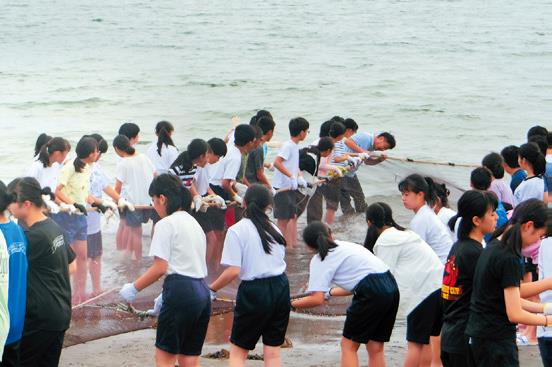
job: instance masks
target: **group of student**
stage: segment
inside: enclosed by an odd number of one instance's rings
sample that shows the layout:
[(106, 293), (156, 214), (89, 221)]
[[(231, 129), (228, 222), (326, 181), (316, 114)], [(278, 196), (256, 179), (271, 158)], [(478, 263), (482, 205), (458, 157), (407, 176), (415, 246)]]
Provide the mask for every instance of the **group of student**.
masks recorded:
[[(471, 189), (460, 197), (457, 214), (449, 208), (447, 187), (414, 173), (398, 184), (404, 206), (415, 213), (408, 230), (396, 223), (390, 207), (381, 201), (367, 206), (356, 171), (361, 164), (376, 164), (387, 158), (372, 151), (393, 149), (396, 140), (390, 133), (359, 133), (356, 121), (337, 116), (322, 124), (318, 140), (302, 150), (298, 145), (308, 137), (310, 122), (298, 116), (288, 123), (290, 139), (282, 144), (273, 163), (265, 162), (267, 145), (276, 127), (270, 112), (261, 110), (246, 124), (239, 124), (223, 139), (193, 139), (185, 151), (179, 153), (172, 140), (173, 126), (164, 120), (156, 125), (157, 140), (143, 155), (135, 149), (140, 130), (134, 123), (123, 123), (112, 144), (119, 158), (114, 186), (98, 162), (109, 146), (99, 134), (86, 135), (77, 143), (74, 159), (67, 160), (71, 145), (64, 138), (38, 137), (35, 161), (26, 175), (0, 187), (0, 212), (9, 211), (18, 224), (0, 215), (1, 238), (6, 244), (0, 247), (0, 345), (5, 345), (1, 366), (57, 365), (71, 314), (71, 304), (86, 300), (86, 280), (90, 270), (94, 295), (101, 291), (100, 279), (102, 251), (100, 213), (120, 211), (117, 246), (138, 261), (142, 256), (142, 224), (152, 219), (155, 224), (149, 253), (154, 262), (142, 276), (120, 288), (121, 298), (133, 303), (139, 292), (164, 276), (163, 290), (150, 313), (158, 316), (155, 357), (157, 366), (198, 366), (215, 294), (235, 279), (240, 278), (231, 336), (230, 366), (241, 366), (262, 336), (265, 366), (278, 366), (291, 309), (317, 306), (336, 296), (353, 295), (343, 329), (341, 365), (357, 366), (359, 344), (366, 344), (371, 366), (385, 366), (384, 343), (389, 341), (397, 315), (406, 317), (408, 348), (404, 366), (517, 365), (516, 323), (546, 327), (552, 325), (552, 305), (526, 300), (552, 288), (539, 240), (550, 235), (545, 156), (549, 137), (534, 138), (543, 128), (531, 128), (527, 143), (483, 158), (483, 165), (471, 173)], [(297, 246), (297, 218), (306, 210), (308, 224), (301, 236), (312, 253), (307, 296), (291, 301), (286, 273), (285, 248)], [(366, 214), (367, 232), (364, 246), (334, 238), (330, 227), (340, 204), (344, 213), (357, 212)], [(505, 170), (513, 176), (526, 175), (508, 196), (508, 186), (502, 182)], [(549, 337), (545, 333), (539, 342), (544, 363), (550, 365)], [(208, 285), (205, 278), (212, 270), (218, 275)], [(265, 170), (275, 169), (270, 182)], [(520, 282), (525, 273), (534, 276)], [(272, 210), (276, 224), (269, 219)]]

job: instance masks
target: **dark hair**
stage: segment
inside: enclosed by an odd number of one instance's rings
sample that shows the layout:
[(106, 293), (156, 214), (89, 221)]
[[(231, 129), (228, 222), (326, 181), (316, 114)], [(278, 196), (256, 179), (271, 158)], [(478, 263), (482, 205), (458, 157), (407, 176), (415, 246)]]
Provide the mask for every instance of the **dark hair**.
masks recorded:
[(168, 215), (170, 215), (177, 211), (182, 210), (189, 212), (191, 207), (192, 197), (188, 189), (182, 185), (181, 181), (177, 177), (167, 174), (162, 174), (155, 177), (151, 183), (148, 192), (151, 197), (156, 196), (158, 197), (162, 195), (166, 197), (167, 201), (166, 206), (166, 211)]
[(243, 147), (254, 140), (256, 135), (255, 130), (252, 125), (245, 124), (241, 124), (236, 127), (234, 135), (234, 141), (235, 145), (239, 147)]
[(303, 239), (307, 246), (317, 251), (322, 261), (325, 259), (329, 252), (338, 246), (334, 241), (330, 238), (331, 232), (330, 228), (325, 224), (319, 221), (314, 221), (309, 224), (303, 231)]
[(483, 158), (482, 162), (482, 166), (486, 167), (491, 171), (492, 175), (495, 179), (502, 179), (504, 176), (504, 169), (502, 165), (503, 161), (501, 155), (495, 152), (493, 152), (488, 154)]
[(93, 133), (95, 134), (90, 134), (89, 136), (93, 138), (97, 141), (98, 145), (98, 150), (101, 154), (105, 154), (107, 152), (108, 148), (108, 144), (103, 137), (99, 134)]
[(544, 137), (546, 138), (548, 134), (548, 130), (544, 127), (543, 126), (535, 125), (528, 130), (527, 134), (527, 138), (528, 140), (533, 136), (539, 135)]
[(207, 153), (209, 149), (209, 145), (202, 139), (194, 139), (188, 144), (187, 148), (187, 152), (190, 160), (192, 161)]
[(76, 172), (80, 173), (87, 164), (82, 160), (87, 158), (91, 154), (98, 149), (98, 142), (94, 138), (87, 136), (83, 136), (79, 141), (76, 146), (75, 151), (77, 155), (73, 162), (74, 167)]
[(162, 145), (170, 146), (169, 145), (175, 146), (175, 145), (170, 135), (174, 130), (173, 126), (170, 122), (166, 121), (161, 121), (156, 124), (155, 132), (158, 137), (157, 146), (157, 153), (161, 156)]
[(518, 147), (514, 145), (510, 145), (502, 149), (501, 153), (500, 153), (506, 164), (507, 165), (511, 168), (518, 168), (519, 166), (518, 160), (519, 152), (519, 147)]
[(290, 135), (291, 137), (295, 137), (299, 135), (302, 131), (305, 131), (309, 129), (309, 122), (305, 119), (301, 117), (298, 117), (291, 119), (289, 123), (289, 129)]
[(128, 122), (122, 124), (119, 129), (118, 134), (126, 136), (129, 140), (137, 137), (140, 131), (140, 130), (139, 126), (134, 123)]
[(263, 135), (265, 135), (271, 131), (273, 131), (275, 127), (275, 122), (270, 118), (266, 116), (257, 119), (257, 125), (261, 130)]
[(130, 142), (129, 138), (125, 135), (120, 134), (115, 137), (113, 141), (113, 146), (114, 148), (122, 151), (130, 155), (134, 155), (136, 151), (135, 150), (130, 144)]
[(343, 123), (344, 124), (346, 129), (350, 129), (354, 132), (356, 132), (357, 131), (359, 127), (355, 120), (354, 120), (351, 118), (346, 118)]
[(256, 116), (259, 119), (263, 117), (267, 117), (273, 120), (273, 116), (271, 114), (268, 110), (260, 109), (262, 110), (257, 111)]
[(320, 153), (328, 150), (333, 150), (335, 146), (335, 145), (332, 139), (328, 137), (323, 137), (319, 139), (319, 141), (317, 147)]
[(179, 153), (178, 157), (176, 158), (170, 166), (170, 169), (174, 169), (173, 170), (177, 167), (181, 168), (185, 171), (190, 171), (194, 165), (192, 160), (188, 151), (184, 151), (184, 152)]
[(450, 194), (450, 190), (448, 189), (444, 183), (440, 184), (434, 184), (434, 190), (436, 198), (440, 200), (442, 208), (443, 207), (447, 207), (448, 209), (449, 205), (448, 198)]
[(244, 197), (244, 201), (246, 206), (244, 217), (250, 219), (254, 225), (260, 237), (263, 249), (266, 254), (271, 254), (271, 243), (276, 243), (286, 247), (286, 240), (282, 235), (275, 227), (266, 213), (266, 209), (274, 204), (273, 203), (272, 195), (265, 186), (258, 184), (252, 184), (247, 190)]
[(34, 152), (34, 156), (36, 157), (40, 152), (42, 148), (48, 141), (52, 139), (52, 137), (44, 133), (41, 133), (37, 138), (35, 145)]
[(343, 123), (345, 122), (345, 119), (342, 117), (338, 115), (333, 116), (330, 120), (335, 122), (335, 121)]
[(473, 189), (485, 191), (489, 189), (492, 181), (492, 172), (488, 168), (484, 167), (480, 167), (473, 169), (470, 175), (470, 182)]
[(395, 138), (391, 133), (387, 132), (382, 132), (377, 135), (377, 137), (383, 137), (389, 146), (388, 150), (389, 149), (393, 149), (396, 145), (396, 141)]
[(7, 192), (11, 197), (9, 198), (11, 202), (15, 202), (22, 203), (26, 201), (30, 202), (37, 207), (41, 207), (45, 204), (41, 196), (44, 195), (51, 194), (51, 190), (47, 187), (42, 189), (39, 183), (35, 178), (31, 177), (21, 177), (13, 180), (9, 183), (7, 188)]
[(520, 146), (519, 153), (519, 157), (527, 160), (531, 165), (536, 176), (539, 176), (545, 173), (546, 161), (545, 156), (541, 152), (538, 147), (535, 143), (527, 143)]
[(344, 124), (339, 122), (333, 122), (330, 128), (329, 132), (329, 136), (334, 139), (345, 134), (346, 129)]
[(420, 193), (420, 192), (424, 193), (425, 200), (428, 204), (432, 204), (435, 199), (434, 184), (433, 180), (429, 177), (425, 177), (425, 178), (418, 174), (411, 174), (404, 179), (398, 184), (398, 188), (401, 193), (407, 192)]
[(368, 228), (363, 246), (372, 252), (375, 244), (380, 235), (379, 231), (385, 226), (393, 227), (401, 231), (406, 229), (396, 223), (393, 217), (391, 208), (388, 204), (381, 202), (373, 203), (367, 208), (366, 215), (366, 222), (370, 221), (372, 224)]
[(495, 211), (498, 205), (498, 200), (496, 196), (493, 192), (474, 190), (467, 190), (460, 198), (458, 202), (458, 213), (449, 220), (448, 225), (451, 231), (454, 232), (456, 223), (459, 218), (461, 219), (458, 232), (458, 239), (460, 241), (469, 239), (470, 232), (474, 229), (473, 217), (483, 218), (489, 209)]
[(4, 182), (0, 181), (0, 214), (2, 214), (7, 208), (10, 204), (16, 201), (15, 199), (16, 199), (15, 195), (8, 193), (8, 190)]
[(521, 232), (521, 225), (532, 220), (535, 228), (541, 228), (546, 227), (546, 236), (551, 236), (552, 212), (542, 200), (532, 198), (521, 203), (515, 208), (512, 216), (508, 222), (503, 226), (495, 231), (492, 236), (491, 240), (498, 238), (502, 235), (501, 242), (516, 255), (520, 256), (522, 243)]
[(330, 129), (332, 125), (335, 121), (331, 120), (329, 120), (324, 122), (320, 125), (319, 136), (320, 138), (329, 136)]
[(207, 141), (209, 147), (213, 154), (218, 156), (221, 157), (225, 156), (227, 152), (227, 147), (225, 143), (222, 139), (218, 138), (212, 138)]
[(49, 167), (49, 159), (51, 155), (57, 151), (64, 152), (70, 150), (70, 145), (68, 141), (63, 138), (59, 137), (55, 137), (50, 139), (46, 144), (42, 146), (37, 159), (41, 162), (44, 167)]
[(547, 137), (540, 135), (532, 135), (528, 140), (528, 142), (536, 144), (539, 148), (541, 152), (545, 157), (547, 152), (548, 146), (548, 142)]
[(254, 130), (255, 134), (255, 140), (259, 140), (263, 136), (263, 132), (259, 126), (257, 125), (253, 125), (255, 126), (252, 126)]

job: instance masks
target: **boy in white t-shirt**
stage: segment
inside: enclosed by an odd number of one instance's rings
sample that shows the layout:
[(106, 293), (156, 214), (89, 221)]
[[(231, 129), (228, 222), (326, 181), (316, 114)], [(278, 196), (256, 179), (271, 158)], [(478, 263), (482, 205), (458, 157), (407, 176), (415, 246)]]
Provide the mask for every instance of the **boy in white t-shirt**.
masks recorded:
[(299, 165), (299, 148), (298, 144), (305, 139), (308, 133), (309, 125), (308, 121), (301, 117), (290, 119), (289, 128), (291, 139), (282, 145), (274, 162), (275, 171), (273, 183), (274, 188), (277, 192), (274, 198), (274, 216), (277, 220), (277, 224), (281, 232), (283, 233), (287, 243), (291, 248), (297, 245), (297, 190), (298, 186), (306, 186), (306, 182), (300, 174)]

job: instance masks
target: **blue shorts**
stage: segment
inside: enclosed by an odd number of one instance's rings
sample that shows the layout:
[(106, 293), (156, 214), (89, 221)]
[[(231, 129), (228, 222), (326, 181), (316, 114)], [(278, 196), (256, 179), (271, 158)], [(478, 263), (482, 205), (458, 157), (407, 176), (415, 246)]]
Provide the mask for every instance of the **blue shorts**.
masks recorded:
[(87, 239), (87, 223), (86, 216), (82, 215), (74, 214), (73, 215), (66, 213), (59, 213), (55, 214), (51, 214), (50, 216), (63, 230), (66, 243), (69, 244), (73, 243), (75, 240), (86, 241)]
[(211, 312), (211, 306), (210, 293), (204, 279), (192, 278), (177, 274), (171, 274), (166, 277), (163, 286), (163, 304), (158, 319), (156, 339), (156, 347), (168, 353), (176, 355), (197, 356), (201, 355), (203, 345), (207, 330)]

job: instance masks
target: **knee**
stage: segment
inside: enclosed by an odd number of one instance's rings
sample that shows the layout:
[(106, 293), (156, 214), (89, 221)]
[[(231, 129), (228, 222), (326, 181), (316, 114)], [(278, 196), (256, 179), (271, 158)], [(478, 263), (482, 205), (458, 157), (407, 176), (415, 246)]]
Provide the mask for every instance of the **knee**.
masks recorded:
[(366, 348), (369, 354), (374, 354), (383, 353), (384, 349), (384, 343), (380, 342), (371, 341), (366, 344)]

